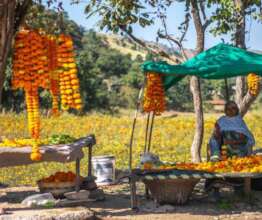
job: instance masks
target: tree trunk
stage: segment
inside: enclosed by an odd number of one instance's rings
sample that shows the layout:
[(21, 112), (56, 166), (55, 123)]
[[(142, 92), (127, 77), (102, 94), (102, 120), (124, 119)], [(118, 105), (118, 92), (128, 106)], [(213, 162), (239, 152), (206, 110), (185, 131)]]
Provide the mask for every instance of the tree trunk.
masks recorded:
[(10, 49), (13, 36), (14, 32), (14, 28), (15, 10), (16, 3), (15, 0), (0, 0), (0, 52), (0, 106), (1, 108), (3, 87), (5, 76), (5, 69), (7, 61), (7, 57)]
[[(239, 9), (236, 12), (237, 22), (236, 26), (235, 37), (235, 45), (238, 47), (246, 49), (245, 38), (245, 29), (246, 25), (245, 16), (245, 8), (246, 8), (245, 4), (243, 0), (234, 0), (235, 7)], [(243, 116), (246, 114), (251, 105), (256, 99), (257, 96), (252, 96), (248, 91), (245, 95), (245, 86), (246, 84), (245, 77), (237, 77), (236, 82), (236, 93), (235, 100), (238, 105), (240, 110), (240, 114)]]
[(5, 71), (7, 60), (8, 54), (10, 50), (13, 38), (15, 33), (18, 29), (20, 25), (23, 21), (27, 12), (27, 11), (30, 7), (32, 3), (32, 0), (17, 1), (15, 0), (0, 0), (0, 107), (1, 109), (2, 102), (2, 98), (3, 86), (5, 78)]
[[(200, 85), (200, 81), (198, 77), (192, 76), (190, 82), (190, 89), (193, 95), (193, 98), (195, 114), (196, 119), (195, 132), (194, 138), (191, 147), (191, 156), (192, 162), (200, 162), (201, 160), (201, 147), (203, 139), (204, 127), (204, 120), (202, 104), (201, 90)], [(192, 7), (191, 11), (196, 31), (197, 35), (197, 45), (196, 50), (198, 54), (204, 50), (204, 33), (205, 31), (201, 22), (198, 5), (197, 6), (197, 1), (191, 0), (190, 2)]]

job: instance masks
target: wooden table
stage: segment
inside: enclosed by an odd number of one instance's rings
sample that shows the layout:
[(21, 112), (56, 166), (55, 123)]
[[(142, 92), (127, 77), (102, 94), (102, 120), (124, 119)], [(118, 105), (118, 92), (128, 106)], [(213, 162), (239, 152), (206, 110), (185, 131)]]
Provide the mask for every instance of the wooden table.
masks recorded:
[(212, 173), (199, 171), (181, 170), (171, 169), (173, 170), (148, 170), (134, 169), (131, 174), (130, 177), (130, 184), (131, 208), (133, 209), (137, 209), (138, 207), (138, 202), (136, 190), (136, 183), (139, 181), (148, 180), (152, 180), (156, 179), (160, 180), (169, 179), (212, 179), (216, 178), (216, 179), (237, 178), (243, 178), (244, 180), (244, 191), (247, 196), (250, 196), (251, 190), (251, 179), (254, 178), (260, 178), (262, 177), (262, 173)]
[(88, 148), (88, 177), (92, 177), (92, 169), (91, 165), (92, 155), (92, 147), (96, 144), (96, 140), (94, 135), (89, 135), (86, 137), (81, 138), (70, 144), (50, 145), (40, 147), (40, 151), (42, 155), (42, 161), (31, 161), (30, 156), (32, 149), (30, 146), (26, 147), (0, 147), (0, 167), (8, 167), (13, 166), (26, 165), (41, 162), (60, 162), (62, 163), (76, 161), (76, 179), (77, 177), (76, 191), (79, 191), (80, 187), (80, 160), (84, 157), (83, 148), (86, 147)]

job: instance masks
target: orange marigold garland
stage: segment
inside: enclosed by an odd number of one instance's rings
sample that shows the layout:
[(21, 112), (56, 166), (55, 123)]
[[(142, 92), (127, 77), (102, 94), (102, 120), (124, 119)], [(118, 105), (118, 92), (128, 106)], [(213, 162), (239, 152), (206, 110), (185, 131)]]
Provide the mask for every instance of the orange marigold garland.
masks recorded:
[(28, 124), (29, 132), (34, 141), (32, 148), (32, 152), (30, 156), (31, 160), (41, 160), (41, 154), (39, 150), (40, 125), (39, 102), (38, 88), (50, 89), (52, 97), (52, 115), (59, 115), (59, 94), (61, 94), (62, 109), (74, 108), (80, 110), (82, 107), (82, 103), (79, 90), (79, 81), (77, 77), (77, 71), (73, 49), (73, 42), (70, 36), (60, 35), (59, 38), (49, 35), (48, 36), (35, 30), (30, 30), (24, 29), (18, 33), (15, 40), (15, 50), (13, 62), (13, 67), (12, 88), (17, 89), (21, 88), (25, 90), (25, 94), (28, 117)]
[(38, 31), (25, 29), (18, 33), (16, 37), (15, 46), (15, 50), (13, 62), (13, 69), (12, 88), (17, 89), (21, 88), (25, 90), (26, 101), (28, 117), (28, 126), (31, 137), (36, 140), (32, 148), (31, 159), (33, 160), (40, 160), (41, 156), (37, 142), (37, 139), (39, 139), (40, 133), (40, 126), (39, 103), (38, 88), (41, 87), (45, 89), (49, 89), (49, 85), (48, 62), (47, 51), (45, 47), (44, 40)]
[(60, 87), (61, 99), (62, 109), (65, 110), (72, 108), (79, 110), (82, 108), (82, 102), (79, 90), (79, 81), (77, 75), (77, 70), (73, 50), (74, 50), (73, 46), (73, 42), (70, 36), (62, 35), (60, 35), (58, 39), (59, 43), (58, 50), (58, 67), (59, 65), (61, 71), (60, 74), (60, 81), (59, 85)]
[(259, 75), (257, 75), (254, 73), (250, 73), (247, 77), (248, 90), (251, 95), (256, 96), (259, 94), (260, 88), (260, 79)]
[(157, 73), (149, 72), (151, 73), (147, 73), (146, 77), (147, 81), (145, 90), (144, 95), (144, 99), (143, 108), (145, 112), (153, 112), (157, 115), (161, 115), (161, 113), (165, 111), (166, 108), (165, 93), (162, 80), (162, 75)]
[(58, 116), (59, 114), (59, 73), (57, 69), (58, 68), (57, 53), (57, 41), (55, 36), (50, 36), (50, 35), (46, 37), (46, 41), (48, 50), (48, 57), (49, 63), (48, 67), (50, 76), (50, 91), (52, 98), (52, 115), (54, 116)]

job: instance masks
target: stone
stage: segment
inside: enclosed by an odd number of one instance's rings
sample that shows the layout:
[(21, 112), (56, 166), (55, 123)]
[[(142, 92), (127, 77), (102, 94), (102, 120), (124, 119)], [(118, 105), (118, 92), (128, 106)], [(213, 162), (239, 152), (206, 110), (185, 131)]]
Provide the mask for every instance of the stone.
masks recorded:
[(2, 215), (6, 214), (6, 212), (4, 208), (0, 208), (0, 215)]
[(64, 195), (67, 199), (72, 200), (88, 200), (90, 195), (90, 191), (86, 190), (81, 190), (77, 192), (76, 191), (65, 193)]
[(98, 201), (103, 201), (105, 198), (104, 191), (101, 189), (98, 189), (90, 191), (89, 199), (92, 199)]
[(97, 189), (97, 185), (94, 180), (84, 180), (81, 186), (81, 189), (89, 190), (93, 190)]
[(55, 199), (51, 193), (45, 193), (41, 194), (37, 194), (29, 196), (22, 201), (22, 204), (31, 207), (43, 206), (46, 207), (54, 207), (57, 201)]
[(164, 205), (160, 206), (156, 209), (153, 211), (156, 213), (160, 213), (171, 212), (175, 210), (175, 207), (170, 205)]
[(116, 169), (115, 171), (116, 183), (124, 182), (128, 182), (129, 180), (129, 178), (128, 178), (130, 174), (128, 170), (124, 170)]

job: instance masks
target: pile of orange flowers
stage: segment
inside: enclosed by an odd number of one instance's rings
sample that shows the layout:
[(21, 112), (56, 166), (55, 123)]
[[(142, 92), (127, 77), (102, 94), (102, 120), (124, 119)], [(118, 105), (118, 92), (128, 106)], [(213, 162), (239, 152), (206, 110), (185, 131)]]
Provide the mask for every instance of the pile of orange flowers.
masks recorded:
[(146, 86), (144, 94), (144, 99), (143, 108), (145, 112), (153, 112), (157, 115), (161, 115), (161, 113), (165, 111), (166, 108), (165, 93), (162, 80), (162, 75), (157, 73), (153, 73), (149, 72), (151, 73), (147, 73), (146, 77), (147, 79)]
[[(262, 156), (258, 155), (252, 155), (254, 156), (228, 158), (227, 160), (217, 162), (213, 162), (191, 163), (178, 163), (174, 165), (170, 166), (171, 165), (161, 165), (158, 167), (153, 169), (161, 169), (167, 170), (171, 169), (190, 170), (194, 170), (211, 172), (220, 173), (235, 173), (239, 172), (244, 173), (257, 173), (262, 172)], [(148, 164), (146, 164), (144, 168), (149, 168)]]
[(28, 116), (28, 126), (31, 137), (35, 140), (32, 144), (31, 160), (41, 160), (41, 154), (37, 143), (40, 136), (40, 125), (39, 102), (39, 98), (38, 89), (41, 88), (50, 90), (52, 97), (52, 115), (59, 115), (59, 94), (61, 94), (61, 99), (62, 109), (74, 108), (80, 110), (82, 107), (82, 103), (79, 91), (79, 81), (77, 77), (77, 70), (74, 57), (73, 46), (73, 42), (70, 36), (60, 35), (59, 38), (41, 33), (36, 30), (24, 29), (18, 33), (15, 40), (15, 51), (13, 61), (13, 66), (12, 89), (24, 89)]
[(259, 75), (257, 75), (254, 73), (250, 73), (247, 77), (248, 90), (251, 95), (256, 96), (259, 94), (260, 88), (260, 79)]
[(71, 37), (63, 35), (61, 35), (58, 39), (59, 43), (58, 52), (57, 57), (58, 55), (58, 63), (59, 67), (63, 70), (60, 74), (60, 80), (59, 84), (60, 88), (61, 98), (62, 110), (66, 110), (70, 108), (74, 108), (78, 110), (82, 109), (82, 103), (79, 90), (79, 81), (77, 77), (77, 71), (74, 56), (73, 47), (73, 43)]
[(59, 172), (61, 171), (57, 172), (53, 175), (50, 175), (49, 177), (41, 179), (40, 181), (45, 183), (62, 182), (75, 182), (76, 180), (76, 175), (72, 172), (71, 171), (67, 172)]

